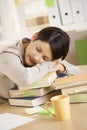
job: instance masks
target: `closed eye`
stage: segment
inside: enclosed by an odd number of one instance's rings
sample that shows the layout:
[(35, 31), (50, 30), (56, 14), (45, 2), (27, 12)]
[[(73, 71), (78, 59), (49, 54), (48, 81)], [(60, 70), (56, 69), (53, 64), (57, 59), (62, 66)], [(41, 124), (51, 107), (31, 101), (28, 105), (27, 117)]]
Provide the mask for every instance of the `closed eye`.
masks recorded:
[(49, 59), (45, 56), (43, 56), (43, 60), (45, 61), (49, 61)]
[(39, 53), (40, 52), (42, 51), (40, 47), (36, 47), (36, 49)]

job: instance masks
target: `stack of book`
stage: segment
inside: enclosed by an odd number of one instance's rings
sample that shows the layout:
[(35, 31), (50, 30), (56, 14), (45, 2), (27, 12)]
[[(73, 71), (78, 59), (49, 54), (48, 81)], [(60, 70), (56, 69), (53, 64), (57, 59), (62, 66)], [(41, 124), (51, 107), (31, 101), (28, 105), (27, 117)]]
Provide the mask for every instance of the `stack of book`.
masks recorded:
[(65, 94), (69, 95), (70, 99), (70, 103), (76, 103), (87, 102), (87, 85), (80, 85), (82, 86), (78, 86), (67, 88), (61, 89), (61, 93), (65, 95)]
[(58, 74), (57, 76), (56, 72), (52, 72), (50, 73), (49, 73), (45, 76), (36, 82), (28, 86), (19, 86), (15, 88), (9, 90), (9, 94), (10, 96), (9, 101), (8, 99), (10, 105), (21, 106), (27, 106), (32, 107), (41, 105), (48, 101), (50, 98), (56, 95), (61, 94), (68, 94), (70, 97), (70, 101), (71, 103), (82, 102), (86, 102), (87, 100), (84, 98), (87, 98), (87, 74), (82, 74), (74, 76), (66, 76), (62, 78), (58, 78)]
[(66, 95), (65, 94), (69, 95), (70, 99), (70, 103), (76, 103), (87, 102), (87, 74), (82, 74), (75, 76), (65, 77), (60, 79), (56, 79), (53, 85), (55, 89), (56, 90), (61, 89), (61, 94), (62, 94)]
[(51, 85), (57, 77), (57, 76), (56, 72), (52, 72), (50, 73), (49, 73), (42, 78), (36, 82), (28, 86), (16, 86), (13, 88), (9, 90), (9, 98), (8, 100), (10, 105), (19, 106), (25, 106), (32, 107), (41, 105), (48, 101), (51, 97), (56, 95), (60, 93), (60, 92), (58, 89), (57, 91), (55, 90), (54, 89), (52, 85)]

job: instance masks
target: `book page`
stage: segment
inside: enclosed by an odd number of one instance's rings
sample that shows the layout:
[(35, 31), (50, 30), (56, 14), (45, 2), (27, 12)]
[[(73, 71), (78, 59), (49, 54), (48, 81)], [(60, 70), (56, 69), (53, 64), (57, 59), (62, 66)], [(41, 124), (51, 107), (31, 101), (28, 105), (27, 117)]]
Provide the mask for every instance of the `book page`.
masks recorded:
[(2, 113), (4, 114), (0, 114), (0, 128), (3, 130), (10, 130), (21, 125), (34, 121), (36, 119), (30, 118), (23, 116), (18, 115), (9, 113)]
[(70, 95), (70, 103), (87, 103), (87, 93), (77, 93), (79, 94)]

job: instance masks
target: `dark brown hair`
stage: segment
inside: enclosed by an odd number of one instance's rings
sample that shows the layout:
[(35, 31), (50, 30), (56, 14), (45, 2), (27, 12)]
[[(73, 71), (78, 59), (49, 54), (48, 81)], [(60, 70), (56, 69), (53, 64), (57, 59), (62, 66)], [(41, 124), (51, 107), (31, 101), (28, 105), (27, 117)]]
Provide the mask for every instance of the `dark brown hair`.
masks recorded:
[[(66, 55), (67, 56), (69, 49), (70, 39), (68, 34), (61, 29), (57, 27), (47, 27), (45, 28), (40, 31), (39, 32), (37, 38), (34, 40), (39, 40), (47, 42), (49, 45), (50, 43), (51, 51), (52, 49), (53, 60), (57, 59), (61, 59), (59, 58), (63, 59), (61, 60), (65, 59)], [(25, 41), (25, 42), (29, 42), (31, 40), (26, 38)]]

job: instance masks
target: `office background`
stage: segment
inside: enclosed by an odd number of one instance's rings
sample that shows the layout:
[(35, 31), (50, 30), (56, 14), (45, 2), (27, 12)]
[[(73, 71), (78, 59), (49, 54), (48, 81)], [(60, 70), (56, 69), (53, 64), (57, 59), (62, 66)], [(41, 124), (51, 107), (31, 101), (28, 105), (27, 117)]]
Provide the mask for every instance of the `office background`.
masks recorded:
[(87, 15), (86, 10), (87, 0), (0, 0), (0, 47), (4, 45), (5, 43), (8, 44), (13, 44), (14, 41), (26, 36), (31, 37), (32, 34), (36, 31), (40, 30), (40, 29), (49, 25), (56, 26), (61, 28), (65, 30), (69, 34), (71, 39), (70, 50), (68, 55), (66, 59), (68, 61), (71, 63), (78, 65), (79, 64), (77, 54), (75, 43), (76, 40), (87, 39)]

